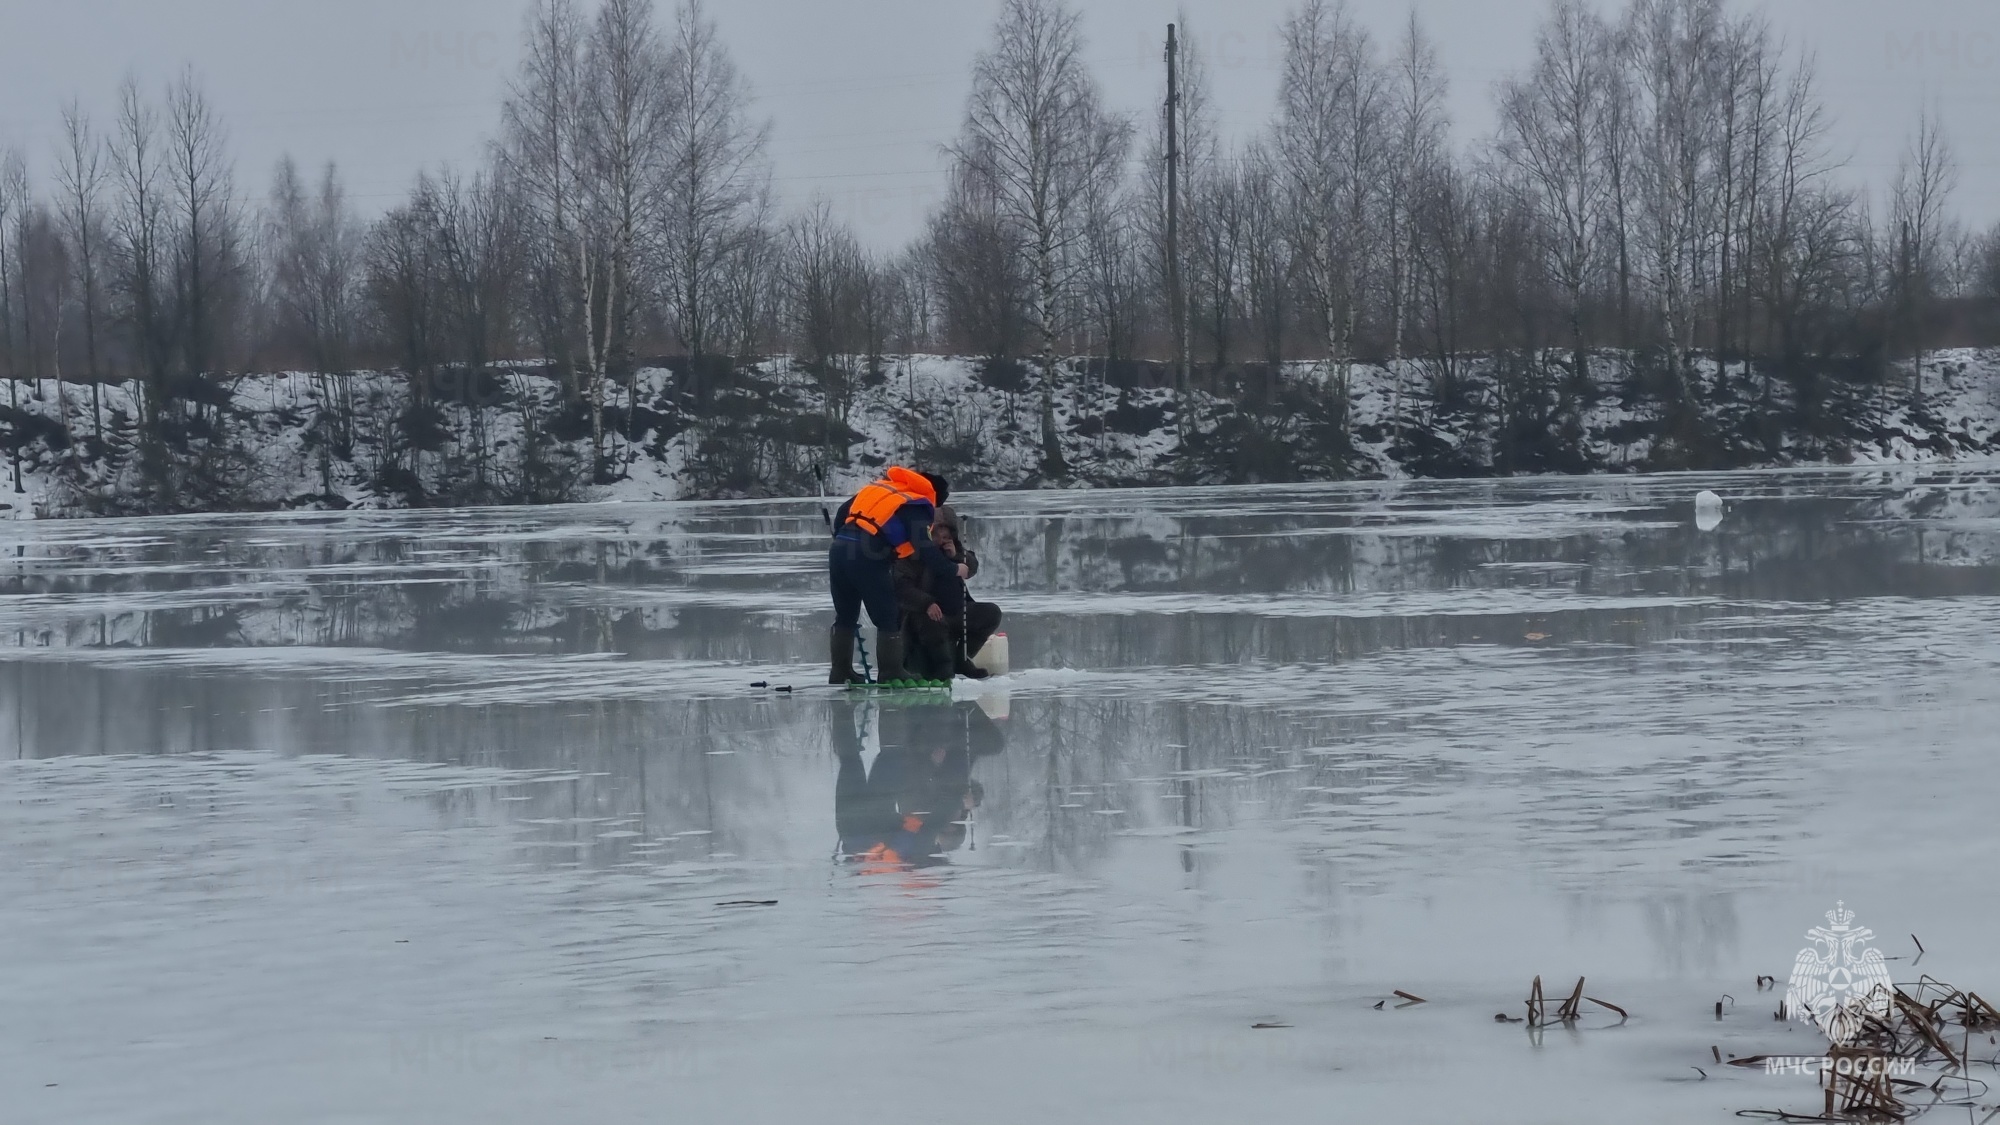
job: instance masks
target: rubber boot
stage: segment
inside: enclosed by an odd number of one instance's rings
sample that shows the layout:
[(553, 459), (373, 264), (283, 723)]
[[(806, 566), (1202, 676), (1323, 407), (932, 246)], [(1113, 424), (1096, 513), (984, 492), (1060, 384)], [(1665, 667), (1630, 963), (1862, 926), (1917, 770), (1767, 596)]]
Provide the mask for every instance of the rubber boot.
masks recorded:
[(853, 658), (856, 636), (854, 630), (835, 627), (830, 634), (830, 671), (828, 683), (834, 685), (843, 685), (860, 681), (853, 667)]
[(903, 663), (904, 640), (900, 631), (879, 630), (877, 641), (877, 684), (907, 683), (910, 678)]
[(938, 637), (935, 630), (921, 629), (914, 634), (914, 645), (911, 632), (904, 633), (906, 653), (916, 658), (913, 664), (906, 659), (906, 670), (915, 678), (931, 682), (943, 682), (951, 679), (955, 665), (954, 649), (948, 636)]
[(967, 639), (962, 626), (952, 631), (952, 649), (956, 674), (961, 677), (974, 680), (983, 680), (989, 678), (989, 673), (977, 666), (970, 658), (967, 651)]

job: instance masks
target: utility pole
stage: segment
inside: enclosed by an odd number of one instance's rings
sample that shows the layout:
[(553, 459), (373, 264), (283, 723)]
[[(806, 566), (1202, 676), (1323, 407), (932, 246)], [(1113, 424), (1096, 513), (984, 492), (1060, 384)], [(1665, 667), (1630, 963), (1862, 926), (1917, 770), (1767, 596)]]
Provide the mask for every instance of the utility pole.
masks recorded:
[(1178, 114), (1180, 99), (1178, 80), (1178, 42), (1176, 25), (1169, 23), (1166, 52), (1168, 94), (1165, 108), (1167, 152), (1166, 255), (1168, 300), (1173, 354), (1173, 378), (1176, 395), (1176, 417), (1184, 435), (1186, 430), (1188, 379), (1186, 319), (1179, 246), (1179, 177), (1181, 161)]

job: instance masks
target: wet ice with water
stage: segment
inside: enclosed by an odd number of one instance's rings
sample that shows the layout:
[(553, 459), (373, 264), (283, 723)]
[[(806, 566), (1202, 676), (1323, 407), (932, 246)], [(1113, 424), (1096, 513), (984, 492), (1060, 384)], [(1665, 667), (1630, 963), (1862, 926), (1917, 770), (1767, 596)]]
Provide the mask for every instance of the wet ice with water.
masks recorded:
[[(984, 566), (974, 592), (1007, 608), (1014, 674), (988, 685), (859, 703), (824, 688), (823, 534), (812, 503), (617, 505), (532, 510), (222, 517), (11, 525), (0, 533), (0, 1102), (8, 1122), (867, 1121), (913, 1112), (961, 1122), (1318, 1120), (1727, 1121), (1738, 1108), (1815, 1108), (1813, 1080), (1712, 1066), (1712, 1056), (1824, 1050), (1754, 979), (1787, 972), (1808, 928), (1842, 900), (1875, 932), (1894, 969), (1999, 992), (1991, 783), (2000, 708), (2000, 473), (1954, 469), (976, 496), (962, 503)], [(964, 827), (937, 844), (944, 862), (911, 869), (839, 862), (839, 819), (856, 798), (843, 756), (858, 745), (864, 776), (905, 807), (978, 797)], [(1539, 1034), (1510, 1023), (1536, 974), (1628, 1008)]]

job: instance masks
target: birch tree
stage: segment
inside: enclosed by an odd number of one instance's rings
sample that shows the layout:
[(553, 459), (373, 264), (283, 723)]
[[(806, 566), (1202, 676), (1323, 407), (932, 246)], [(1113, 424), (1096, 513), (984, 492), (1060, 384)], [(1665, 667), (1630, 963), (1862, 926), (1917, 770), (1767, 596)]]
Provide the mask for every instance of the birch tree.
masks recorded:
[(1614, 121), (1615, 62), (1612, 31), (1583, 0), (1556, 0), (1537, 36), (1535, 61), (1527, 79), (1504, 83), (1500, 90), (1502, 131), (1498, 150), (1538, 221), (1541, 234), (1540, 267), (1550, 286), (1561, 295), (1570, 355), (1570, 386), (1578, 391), (1590, 386), (1586, 308), (1589, 292), (1605, 259), (1606, 242), (1613, 216), (1614, 179), (1606, 163)]
[(538, 0), (528, 17), (522, 59), (503, 109), (504, 134), (497, 153), (523, 217), (531, 316), (545, 358), (572, 392), (580, 393), (577, 359), (588, 322), (588, 307), (582, 296), (587, 284), (579, 268), (587, 253), (581, 239), (586, 80), (583, 61), (586, 25), (573, 0)]
[(1129, 123), (1104, 111), (1096, 84), (1084, 68), (1077, 13), (1058, 0), (1005, 0), (992, 46), (977, 59), (962, 137), (952, 150), (959, 162), (985, 185), (1007, 232), (1028, 268), (1031, 280), (1030, 321), (1037, 340), (1043, 473), (1057, 479), (1069, 472), (1056, 421), (1057, 340), (1074, 326), (1065, 322), (1065, 306), (1083, 263), (1082, 247), (1093, 185), (1118, 176), (1131, 139)]
[(1670, 439), (1685, 444), (1697, 419), (1689, 361), (1694, 342), (1696, 296), (1717, 177), (1715, 61), (1725, 31), (1720, 0), (1634, 0), (1627, 14), (1623, 43), (1633, 89), (1634, 177), (1644, 264), (1656, 312), (1678, 424)]
[[(24, 226), (32, 206), (26, 162), (18, 149), (0, 150), (0, 364), (5, 364), (10, 412), (19, 410), (18, 388), (22, 373), (24, 348), (17, 325), (25, 320), (25, 270), (15, 232)], [(13, 488), (17, 494), (25, 492), (21, 477), (22, 429), (16, 421), (9, 436)]]
[(1401, 430), (1406, 340), (1413, 299), (1416, 265), (1423, 253), (1422, 239), (1425, 229), (1418, 217), (1423, 197), (1441, 173), (1449, 158), (1446, 147), (1448, 85), (1431, 40), (1413, 9), (1406, 24), (1391, 69), (1388, 117), (1393, 148), (1389, 154), (1388, 175), (1384, 178), (1385, 300), (1389, 324), (1390, 355), (1396, 378), (1391, 414), (1392, 424)]
[(1341, 0), (1309, 0), (1285, 26), (1278, 125), (1272, 146), (1282, 164), (1300, 279), (1312, 301), (1330, 372), (1344, 402), (1351, 394), (1353, 359), (1370, 257), (1378, 233), (1371, 227), (1384, 168), (1387, 83), (1375, 59), (1372, 39)]
[[(580, 242), (584, 256), (577, 271), (585, 286), (585, 369), (595, 462), (601, 465), (605, 456), (602, 418), (604, 389), (610, 380), (625, 379), (629, 419), (637, 401), (636, 318), (642, 299), (658, 289), (645, 267), (657, 257), (646, 252), (647, 241), (655, 236), (661, 219), (660, 208), (672, 98), (666, 54), (654, 25), (651, 0), (608, 0), (600, 10), (586, 49), (583, 144), (589, 233)], [(590, 261), (592, 251), (602, 256), (601, 262)], [(636, 439), (628, 424), (626, 442)]]

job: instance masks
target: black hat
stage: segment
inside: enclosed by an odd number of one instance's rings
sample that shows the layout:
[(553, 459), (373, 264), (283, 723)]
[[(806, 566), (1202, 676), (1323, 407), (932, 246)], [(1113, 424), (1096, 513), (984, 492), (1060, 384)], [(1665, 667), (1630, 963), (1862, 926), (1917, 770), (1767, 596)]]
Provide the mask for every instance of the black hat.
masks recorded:
[(926, 472), (919, 473), (931, 484), (936, 496), (936, 504), (941, 505), (946, 502), (950, 494), (950, 485), (948, 479), (942, 476)]

